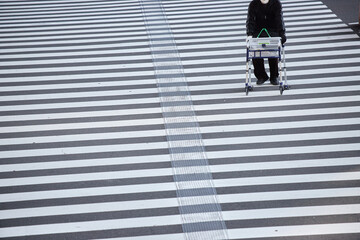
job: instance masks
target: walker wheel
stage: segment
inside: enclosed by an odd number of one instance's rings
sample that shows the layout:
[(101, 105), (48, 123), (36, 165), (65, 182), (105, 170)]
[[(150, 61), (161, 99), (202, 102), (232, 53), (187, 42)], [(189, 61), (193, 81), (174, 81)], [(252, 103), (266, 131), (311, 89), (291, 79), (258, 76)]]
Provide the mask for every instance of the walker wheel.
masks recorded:
[(283, 95), (284, 89), (284, 87), (282, 86), (279, 87), (280, 91), (280, 94)]
[(249, 92), (252, 91), (253, 91), (253, 87), (251, 86), (247, 86), (246, 85), (245, 90), (247, 96)]

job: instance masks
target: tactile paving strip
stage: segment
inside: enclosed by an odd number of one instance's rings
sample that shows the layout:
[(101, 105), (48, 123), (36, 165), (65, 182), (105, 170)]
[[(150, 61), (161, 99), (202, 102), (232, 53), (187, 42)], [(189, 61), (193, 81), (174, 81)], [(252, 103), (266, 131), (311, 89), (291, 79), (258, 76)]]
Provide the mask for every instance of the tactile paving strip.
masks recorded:
[(225, 223), (222, 216), (220, 203), (218, 203), (216, 190), (214, 186), (207, 159), (199, 127), (193, 107), (190, 93), (183, 70), (183, 68), (172, 33), (162, 6), (161, 1), (147, 0), (138, 0), (142, 8), (144, 20), (149, 39), (152, 56), (157, 82), (163, 117), (165, 124), (168, 144), (171, 157), (174, 177), (177, 189), (177, 194), (183, 229), (186, 239), (192, 239), (196, 240), (205, 239), (228, 239)]

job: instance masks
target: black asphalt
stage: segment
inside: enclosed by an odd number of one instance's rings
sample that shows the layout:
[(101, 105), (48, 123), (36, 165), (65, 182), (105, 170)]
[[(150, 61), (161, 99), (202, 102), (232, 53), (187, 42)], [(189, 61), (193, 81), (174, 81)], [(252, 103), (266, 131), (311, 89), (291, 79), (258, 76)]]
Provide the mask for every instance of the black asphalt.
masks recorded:
[[(344, 22), (349, 25), (350, 29), (351, 27), (360, 37), (360, 27), (359, 23), (360, 19), (360, 0), (341, 0), (343, 1), (337, 0), (322, 0), (322, 2), (326, 5)], [(353, 24), (356, 23), (358, 24)]]

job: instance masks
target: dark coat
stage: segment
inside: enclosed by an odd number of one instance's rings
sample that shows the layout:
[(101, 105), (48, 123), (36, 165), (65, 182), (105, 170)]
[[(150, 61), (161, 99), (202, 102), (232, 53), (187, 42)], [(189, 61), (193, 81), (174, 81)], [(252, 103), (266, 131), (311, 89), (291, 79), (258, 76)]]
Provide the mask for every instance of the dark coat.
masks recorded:
[[(253, 0), (249, 5), (248, 11), (248, 15), (246, 23), (247, 35), (250, 36), (257, 37), (260, 32), (263, 28), (267, 29), (271, 36), (276, 37), (282, 37), (283, 42), (287, 41), (286, 40), (285, 33), (285, 27), (283, 19), (282, 6), (280, 0), (271, 0), (266, 4), (262, 4), (260, 0)], [(267, 35), (264, 31), (261, 35), (261, 37), (267, 37)]]

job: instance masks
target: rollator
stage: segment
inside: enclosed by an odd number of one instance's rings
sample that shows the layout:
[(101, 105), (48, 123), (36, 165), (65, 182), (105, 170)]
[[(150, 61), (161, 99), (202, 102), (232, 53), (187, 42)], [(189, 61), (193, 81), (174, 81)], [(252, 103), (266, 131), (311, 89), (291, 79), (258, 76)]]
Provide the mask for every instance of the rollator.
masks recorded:
[[(291, 89), (287, 82), (286, 68), (285, 55), (285, 48), (281, 42), (281, 37), (271, 37), (265, 28), (261, 30), (261, 31), (257, 38), (251, 38), (247, 40), (246, 44), (247, 48), (246, 59), (246, 74), (245, 91), (247, 96), (249, 92), (254, 90), (254, 87), (252, 86), (251, 75), (252, 70), (251, 68), (253, 59), (266, 58), (275, 58), (279, 59), (279, 86), (280, 94), (282, 95), (284, 91)], [(264, 30), (267, 33), (268, 37), (262, 38), (259, 37)], [(284, 71), (284, 82), (283, 77), (282, 68)]]

